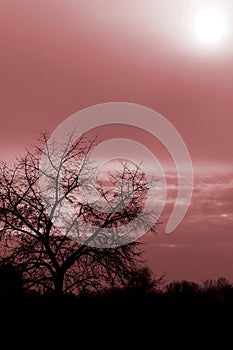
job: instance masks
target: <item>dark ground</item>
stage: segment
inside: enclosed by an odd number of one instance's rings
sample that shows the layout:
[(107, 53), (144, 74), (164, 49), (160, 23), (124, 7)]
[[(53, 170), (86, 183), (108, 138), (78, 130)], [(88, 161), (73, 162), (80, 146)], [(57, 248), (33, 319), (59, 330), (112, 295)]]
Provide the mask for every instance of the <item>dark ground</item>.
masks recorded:
[(223, 349), (233, 347), (233, 288), (229, 286), (224, 288), (203, 289), (198, 291), (187, 287), (159, 292), (154, 291), (149, 293), (139, 289), (119, 290), (114, 290), (100, 294), (84, 295), (77, 297), (69, 295), (58, 296), (52, 295), (43, 296), (22, 294), (21, 296), (6, 296), (1, 298), (1, 349), (22, 348), (50, 348), (71, 347), (76, 349), (94, 347), (120, 348), (149, 347), (161, 349), (169, 346), (190, 348), (217, 347), (218, 341)]

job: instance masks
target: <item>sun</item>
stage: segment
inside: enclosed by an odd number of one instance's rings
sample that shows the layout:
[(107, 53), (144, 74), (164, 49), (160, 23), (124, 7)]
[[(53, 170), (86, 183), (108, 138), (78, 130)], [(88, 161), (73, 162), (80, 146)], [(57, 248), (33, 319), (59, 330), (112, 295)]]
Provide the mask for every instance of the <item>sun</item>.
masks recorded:
[(221, 12), (215, 9), (207, 9), (201, 12), (200, 12), (196, 19), (195, 28), (195, 32), (197, 37), (200, 41), (205, 43), (208, 44), (216, 43), (220, 41), (224, 36), (226, 29), (226, 22), (224, 17)]

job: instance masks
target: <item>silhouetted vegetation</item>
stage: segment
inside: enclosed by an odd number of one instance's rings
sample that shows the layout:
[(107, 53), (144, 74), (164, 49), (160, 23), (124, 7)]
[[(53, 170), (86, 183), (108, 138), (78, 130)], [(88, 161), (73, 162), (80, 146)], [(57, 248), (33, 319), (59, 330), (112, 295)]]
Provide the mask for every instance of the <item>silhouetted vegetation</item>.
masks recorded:
[(21, 295), (23, 291), (23, 286), (22, 273), (14, 267), (10, 265), (4, 264), (3, 263), (0, 267), (0, 297), (1, 299), (10, 298), (19, 298)]
[[(156, 214), (153, 209), (143, 212), (138, 221), (134, 220), (143, 207), (146, 195), (155, 179), (149, 181), (138, 165), (130, 165), (126, 162), (119, 162), (118, 170), (113, 173), (106, 174), (105, 178), (97, 181), (94, 174), (96, 169), (90, 158), (90, 153), (95, 141), (89, 141), (84, 137), (75, 142), (69, 134), (61, 153), (61, 146), (54, 143), (48, 146), (46, 137), (42, 136), (42, 142), (40, 146), (16, 160), (14, 164), (4, 163), (0, 165), (0, 218), (1, 228), (0, 263), (13, 266), (22, 272), (22, 280), (25, 288), (43, 293), (73, 293), (77, 294), (83, 291), (97, 291), (107, 286), (111, 287), (126, 286), (134, 275), (144, 267), (139, 243), (135, 241), (137, 229), (145, 231), (149, 229), (155, 233), (156, 227)], [(86, 200), (87, 194), (93, 191), (93, 180), (101, 200), (97, 201), (95, 207)], [(103, 185), (106, 181), (110, 184), (107, 188)], [(43, 166), (39, 166), (41, 158)]]
[[(209, 329), (219, 335), (224, 330), (231, 325), (231, 318), (233, 314), (233, 285), (223, 277), (216, 280), (209, 280), (199, 284), (187, 281), (177, 281), (165, 284), (164, 278), (153, 277), (148, 269), (144, 269), (126, 286), (117, 288), (115, 287), (96, 292), (83, 292), (78, 295), (68, 294), (59, 295), (55, 294), (45, 294), (22, 292), (16, 302), (13, 292), (7, 302), (2, 295), (0, 299), (2, 301), (1, 314), (4, 324), (0, 327), (5, 333), (6, 339), (10, 340), (12, 332), (19, 335), (25, 332), (36, 339), (39, 334), (53, 344), (60, 344), (61, 340), (69, 342), (77, 333), (89, 337), (101, 345), (101, 339), (106, 340), (108, 334), (115, 333), (117, 343), (122, 337), (131, 338), (132, 332), (138, 339), (142, 336), (153, 341), (154, 335), (168, 332), (166, 341), (170, 338), (170, 331), (180, 329), (180, 333), (193, 332), (197, 338), (201, 332), (206, 335)], [(18, 274), (11, 274), (17, 280), (11, 284), (18, 287)], [(175, 344), (177, 339), (173, 338)]]
[[(146, 194), (151, 185), (138, 166), (133, 167), (125, 162), (121, 163), (121, 171), (115, 174), (111, 174), (109, 180), (113, 187), (119, 186), (117, 194), (104, 192), (101, 182), (98, 190), (104, 201), (105, 209), (110, 206), (111, 212), (94, 208), (87, 202), (80, 201), (76, 191), (85, 185), (87, 191), (92, 190), (89, 181), (94, 169), (87, 154), (93, 144), (88, 144), (82, 139), (74, 144), (69, 145), (71, 151), (63, 154), (58, 165), (55, 159), (56, 149), (38, 148), (36, 152), (29, 152), (12, 166), (6, 163), (0, 165), (0, 179), (1, 183), (0, 192), (0, 309), (1, 313), (0, 324), (0, 341), (4, 348), (10, 348), (14, 340), (25, 347), (27, 343), (32, 349), (41, 339), (43, 347), (61, 347), (61, 340), (67, 349), (69, 341), (74, 342), (76, 349), (81, 346), (80, 339), (84, 339), (87, 347), (91, 339), (102, 346), (104, 341), (109, 339), (108, 348), (126, 345), (125, 339), (130, 339), (130, 348), (143, 334), (144, 346), (147, 339), (152, 341), (152, 347), (162, 338), (164, 345), (167, 339), (161, 337), (161, 332), (171, 332), (173, 327), (179, 326), (183, 332), (202, 330), (207, 326), (218, 331), (222, 325), (227, 326), (226, 320), (233, 316), (233, 285), (225, 279), (207, 280), (200, 284), (188, 281), (175, 281), (165, 284), (165, 276), (154, 276), (143, 262), (140, 242), (131, 239), (138, 227), (146, 232), (147, 228), (156, 233), (156, 229), (154, 212), (145, 212), (140, 221), (122, 235), (120, 227), (132, 222), (143, 207)], [(62, 234), (54, 223), (54, 214), (62, 201), (68, 201), (74, 206), (76, 214)], [(62, 192), (58, 189), (50, 204), (50, 215), (39, 186), (40, 177), (46, 177), (57, 189), (62, 166), (63, 170)], [(48, 164), (52, 165), (52, 170), (40, 169), (38, 163), (41, 156), (46, 158)], [(93, 226), (93, 232), (83, 240), (83, 229), (89, 225)], [(65, 222), (66, 216), (61, 210), (59, 218)], [(132, 184), (125, 188), (126, 180)]]

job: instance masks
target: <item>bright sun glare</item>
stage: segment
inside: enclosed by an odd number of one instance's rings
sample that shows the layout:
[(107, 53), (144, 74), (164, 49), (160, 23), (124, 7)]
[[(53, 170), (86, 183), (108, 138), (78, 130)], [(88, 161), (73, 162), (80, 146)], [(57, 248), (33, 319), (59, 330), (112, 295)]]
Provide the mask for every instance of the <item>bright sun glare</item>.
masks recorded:
[(198, 39), (203, 42), (209, 44), (215, 43), (220, 41), (223, 37), (226, 30), (226, 25), (225, 20), (222, 14), (218, 11), (214, 9), (207, 9), (199, 14), (196, 19), (195, 28), (195, 32)]

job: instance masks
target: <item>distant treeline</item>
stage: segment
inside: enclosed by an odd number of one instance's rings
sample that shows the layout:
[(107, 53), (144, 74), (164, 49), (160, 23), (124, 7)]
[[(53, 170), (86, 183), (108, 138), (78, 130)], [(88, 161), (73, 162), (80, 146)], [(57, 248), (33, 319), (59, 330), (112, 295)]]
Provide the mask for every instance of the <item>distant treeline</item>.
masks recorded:
[[(133, 283), (124, 288), (110, 288), (97, 292), (83, 292), (76, 296), (71, 294), (61, 295), (52, 294), (42, 295), (38, 293), (24, 290), (19, 276), (13, 268), (8, 267), (0, 272), (0, 300), (1, 318), (0, 322), (1, 342), (9, 348), (16, 342), (24, 347), (43, 346), (55, 348), (63, 344), (67, 347), (76, 342), (75, 350), (81, 347), (80, 341), (84, 341), (88, 344), (95, 344), (102, 347), (103, 343), (111, 348), (113, 343), (119, 347), (126, 343), (131, 347), (136, 347), (141, 340), (146, 348), (153, 342), (158, 346), (160, 340), (165, 344), (181, 344), (183, 340), (189, 337), (192, 344), (204, 337), (210, 342), (218, 336), (224, 341), (226, 334), (231, 334), (233, 314), (233, 284), (223, 277), (216, 280), (207, 280), (201, 284), (187, 281), (176, 281), (166, 284), (163, 278), (159, 279), (153, 284), (150, 278), (146, 278), (139, 283)], [(111, 346), (107, 343), (110, 336)]]

